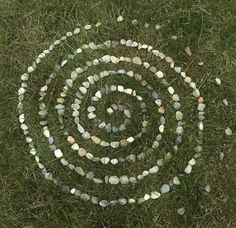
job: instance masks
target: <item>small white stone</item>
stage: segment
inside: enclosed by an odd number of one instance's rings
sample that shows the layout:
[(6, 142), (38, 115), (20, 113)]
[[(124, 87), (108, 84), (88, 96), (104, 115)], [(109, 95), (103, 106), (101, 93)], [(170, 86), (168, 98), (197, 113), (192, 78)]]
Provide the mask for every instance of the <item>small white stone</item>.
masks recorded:
[(174, 90), (173, 87), (169, 86), (171, 87), (167, 87), (169, 88), (167, 89), (170, 94), (173, 95), (174, 94)]
[(91, 111), (88, 115), (88, 119), (92, 119), (96, 118), (96, 114), (92, 112)]
[(219, 85), (221, 85), (221, 79), (219, 78), (215, 78), (216, 83)]
[(170, 191), (170, 186), (167, 184), (163, 184), (160, 189), (161, 193), (164, 194)]
[(44, 136), (48, 138), (50, 137), (50, 133), (48, 129), (45, 129), (43, 132)]
[(114, 148), (118, 148), (119, 144), (119, 142), (118, 141), (114, 141), (110, 143), (111, 147)]
[(139, 65), (143, 64), (142, 63), (141, 59), (138, 57), (134, 57), (132, 60), (133, 63)]
[(94, 112), (96, 110), (94, 106), (89, 106), (87, 109), (88, 112)]
[(132, 94), (133, 90), (130, 88), (126, 88), (128, 89), (124, 89), (124, 93), (129, 94), (129, 95)]
[(207, 184), (204, 189), (205, 191), (209, 193), (211, 190), (210, 186), (211, 185)]
[(108, 164), (110, 160), (108, 157), (105, 157), (101, 158), (100, 162), (101, 160), (101, 163), (106, 164)]
[(225, 133), (227, 136), (231, 136), (232, 134), (232, 130), (228, 127), (229, 128), (225, 129)]
[(80, 167), (75, 167), (75, 169), (74, 169), (76, 173), (77, 173), (82, 176), (85, 176), (85, 171)]
[(149, 173), (152, 174), (154, 174), (158, 172), (159, 168), (158, 166), (156, 166), (152, 167), (150, 170), (149, 168)]
[(182, 208), (177, 209), (177, 214), (182, 215), (185, 213), (185, 208), (184, 207)]
[(111, 56), (110, 59), (112, 63), (117, 64), (119, 62), (119, 58), (115, 57), (116, 56)]
[(76, 28), (73, 32), (75, 34), (79, 34), (80, 32), (80, 28)]
[(117, 21), (117, 22), (121, 22), (125, 19), (121, 16), (118, 16)]
[(225, 106), (228, 106), (228, 100), (227, 99), (223, 99), (223, 102)]
[(146, 201), (150, 199), (150, 195), (149, 194), (145, 194), (144, 197), (145, 202)]
[(96, 92), (95, 95), (96, 97), (100, 99), (102, 96), (101, 91), (100, 90)]
[(84, 87), (79, 87), (79, 91), (80, 90), (82, 94), (86, 94), (87, 93), (87, 89)]
[(120, 85), (118, 85), (117, 88), (119, 92), (124, 92), (124, 86)]
[(29, 74), (30, 73), (31, 73), (35, 70), (33, 66), (29, 66), (27, 70)]
[(120, 177), (120, 183), (123, 184), (128, 184), (129, 183), (129, 179), (127, 175), (124, 175)]
[(78, 153), (79, 156), (82, 157), (86, 155), (87, 151), (83, 148), (79, 148)]
[(159, 192), (155, 191), (153, 192), (151, 192), (151, 199), (156, 199), (160, 198), (161, 194)]
[(110, 55), (105, 55), (101, 58), (102, 60), (102, 61), (106, 63), (110, 62), (111, 58), (110, 60)]
[(164, 131), (164, 125), (160, 125), (159, 128), (160, 133), (163, 133)]
[(109, 206), (108, 205), (108, 201), (107, 200), (103, 200), (99, 202), (99, 205), (103, 207)]
[(56, 149), (55, 151), (54, 149), (54, 154), (56, 158), (61, 158), (63, 155), (62, 151), (60, 149)]
[(191, 160), (189, 160), (188, 164), (192, 165), (193, 167), (196, 163), (196, 161), (193, 157)]
[(188, 164), (184, 171), (186, 174), (190, 174), (192, 170), (192, 165)]
[(118, 184), (120, 180), (119, 177), (115, 176), (110, 176), (108, 181), (109, 181), (110, 184), (114, 185)]
[(94, 157), (93, 154), (90, 153), (86, 153), (86, 157), (90, 160), (93, 160)]
[(179, 111), (177, 111), (176, 114), (176, 119), (179, 121), (183, 119), (183, 113)]
[(160, 78), (159, 79), (164, 77), (164, 75), (162, 71), (158, 71), (154, 74), (158, 77), (156, 78)]
[(156, 24), (155, 27), (156, 30), (158, 30), (162, 27), (158, 24)]
[(193, 92), (193, 96), (195, 97), (199, 97), (200, 95), (200, 91), (198, 89), (194, 89)]
[(176, 176), (173, 178), (173, 184), (178, 185), (180, 184), (179, 178)]
[(74, 143), (71, 147), (72, 150), (77, 150), (75, 151), (79, 150), (79, 145), (76, 143)]
[(127, 137), (127, 141), (130, 143), (131, 143), (135, 140), (132, 136), (128, 138)]
[(118, 159), (114, 158), (115, 159), (111, 159), (111, 163), (114, 165), (118, 164), (119, 160), (118, 162)]
[(90, 25), (86, 25), (84, 26), (85, 30), (90, 30), (92, 26)]

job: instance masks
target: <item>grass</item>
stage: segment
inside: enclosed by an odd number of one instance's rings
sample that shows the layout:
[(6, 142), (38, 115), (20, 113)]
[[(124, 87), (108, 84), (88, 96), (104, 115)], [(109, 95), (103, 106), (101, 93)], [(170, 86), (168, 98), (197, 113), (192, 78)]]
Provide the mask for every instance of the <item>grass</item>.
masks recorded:
[[(236, 4), (234, 0), (222, 1), (218, 0), (192, 1), (179, 0), (161, 1), (150, 0), (146, 1), (110, 1), (106, 0), (96, 1), (30, 1), (2, 0), (0, 6), (0, 126), (0, 227), (42, 227), (52, 224), (60, 224), (66, 227), (174, 227), (229, 227), (236, 228), (236, 193), (235, 189), (236, 175), (235, 136), (236, 118), (235, 45), (235, 12)], [(207, 109), (206, 114), (204, 140), (204, 154), (190, 176), (184, 179), (183, 183), (164, 196), (159, 201), (149, 202), (139, 205), (108, 208), (102, 209), (62, 192), (42, 177), (28, 152), (28, 148), (19, 127), (17, 115), (17, 93), (20, 83), (20, 76), (35, 57), (53, 41), (65, 32), (85, 23), (95, 23), (100, 20), (103, 24), (98, 32), (80, 37), (84, 42), (92, 40), (96, 42), (107, 39), (137, 39), (158, 48), (169, 55), (190, 74), (200, 87), (205, 97)], [(174, 75), (160, 62), (160, 68), (166, 70), (171, 81), (182, 98), (186, 132), (180, 154), (174, 157), (157, 176), (148, 178), (133, 187), (124, 186), (112, 188), (97, 186), (80, 178), (78, 180), (82, 187), (109, 197), (123, 195), (142, 194), (153, 187), (158, 186), (176, 170), (182, 168), (182, 164), (192, 152), (196, 135), (195, 130), (196, 118), (193, 109), (196, 104), (192, 101), (187, 88), (182, 86), (182, 82), (174, 80)], [(55, 61), (63, 58), (73, 46), (81, 43), (77, 40), (72, 40), (70, 44), (53, 55), (33, 77), (29, 84), (30, 89), (29, 104), (27, 110), (29, 121), (34, 129), (33, 133), (44, 156), (50, 159), (45, 141), (37, 136), (41, 133), (37, 125), (37, 105), (38, 91)], [(163, 154), (172, 149), (174, 124), (173, 111), (167, 95), (162, 87), (155, 85), (153, 80), (138, 67), (134, 69), (139, 72), (159, 91), (167, 108), (168, 127), (159, 153)], [(123, 169), (117, 169), (118, 174), (125, 172), (137, 172), (153, 162), (154, 154), (138, 166), (124, 165)], [(77, 185), (76, 178), (67, 170), (61, 170), (57, 164), (51, 162), (54, 171)], [(58, 123), (53, 112), (49, 116), (52, 129), (58, 137), (57, 138), (61, 143), (62, 132), (58, 130)], [(57, 96), (68, 71), (64, 70), (53, 85)], [(113, 95), (101, 103), (98, 113), (104, 113), (104, 108), (118, 97)], [(136, 53), (127, 49), (115, 49), (115, 55), (135, 56)], [(100, 166), (80, 161), (88, 169), (96, 169), (98, 175), (104, 174)], [(92, 59), (108, 51), (94, 53), (88, 52), (83, 60)], [(126, 21), (121, 26), (116, 26), (117, 15), (124, 15)], [(140, 116), (135, 113), (134, 125), (132, 125), (131, 132), (135, 132)], [(75, 134), (76, 130), (71, 123), (69, 114), (65, 120), (69, 128)], [(223, 130), (229, 126), (233, 131), (232, 137), (226, 137)], [(150, 105), (150, 120), (155, 123), (156, 119), (155, 111)], [(185, 213), (182, 217), (176, 213), (177, 208), (185, 207)], [(90, 131), (98, 132), (96, 128), (84, 119)], [(131, 26), (130, 21), (136, 18), (140, 23), (137, 27)], [(135, 83), (123, 78), (120, 82), (128, 86)], [(145, 143), (140, 141), (131, 148), (135, 151)], [(215, 77), (222, 78), (222, 86), (216, 86)], [(203, 190), (207, 183), (211, 186), (210, 194)], [(188, 56), (185, 51), (186, 47), (190, 47), (193, 56)], [(153, 132), (151, 127), (146, 139), (153, 138)], [(54, 104), (56, 96), (50, 96), (49, 104)], [(223, 106), (222, 101), (226, 97), (230, 106)], [(219, 160), (221, 151), (225, 155), (223, 161)], [(149, 29), (144, 28), (145, 21), (151, 25)], [(123, 122), (123, 117), (118, 116), (117, 123)], [(162, 25), (159, 30), (154, 29), (156, 24)], [(94, 71), (102, 70), (104, 66), (98, 66)], [(83, 143), (94, 151), (96, 147)], [(104, 150), (95, 153), (104, 154), (110, 152)], [(134, 100), (127, 100), (127, 104), (134, 104)], [(197, 66), (200, 61), (204, 62), (204, 66)], [(107, 80), (108, 84), (114, 82), (112, 78)], [(107, 172), (117, 172), (112, 167)], [(146, 98), (145, 90), (141, 90), (142, 95)], [(73, 98), (72, 93), (69, 97), (70, 103)], [(125, 98), (119, 97), (124, 103)], [(178, 36), (175, 41), (172, 36)], [(120, 151), (121, 155), (127, 151)], [(63, 148), (68, 148), (62, 143)], [(100, 118), (106, 118), (105, 114)], [(104, 139), (108, 136), (104, 133)], [(120, 67), (131, 67), (124, 65)]]

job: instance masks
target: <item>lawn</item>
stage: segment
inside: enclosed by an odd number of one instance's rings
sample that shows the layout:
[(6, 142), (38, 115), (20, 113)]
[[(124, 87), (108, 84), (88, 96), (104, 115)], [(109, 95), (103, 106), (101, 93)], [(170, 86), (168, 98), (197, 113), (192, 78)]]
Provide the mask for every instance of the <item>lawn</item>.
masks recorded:
[[(150, 228), (163, 227), (178, 228), (203, 227), (236, 228), (236, 223), (236, 103), (235, 38), (236, 2), (232, 0), (223, 1), (217, 0), (168, 0), (129, 0), (125, 1), (103, 0), (99, 1), (77, 0), (65, 1), (53, 0), (49, 1), (1, 0), (0, 5), (0, 165), (0, 228), (23, 227), (27, 228), (40, 227), (73, 227), (91, 228), (114, 227), (139, 227)], [(70, 59), (64, 68), (55, 69), (55, 64), (59, 64), (72, 52), (85, 44), (91, 43), (100, 44), (107, 40), (119, 41), (122, 39), (135, 41), (149, 45), (174, 59), (175, 63), (196, 83), (206, 103), (202, 145), (203, 150), (190, 175), (182, 172), (189, 160), (194, 154), (199, 141), (197, 102), (191, 94), (191, 88), (162, 60), (158, 60), (152, 56), (150, 51), (118, 46), (113, 48), (103, 47), (97, 50), (87, 49)], [(63, 149), (66, 157), (88, 171), (93, 170), (96, 176), (115, 175), (137, 175), (150, 168), (160, 158), (164, 158), (164, 165), (160, 166), (157, 174), (151, 174), (133, 184), (122, 184), (112, 185), (108, 183), (98, 184), (74, 172), (73, 168), (63, 167), (50, 150), (39, 123), (39, 92), (52, 72), (56, 72), (56, 76), (48, 86), (47, 94), (44, 101), (48, 108), (48, 124), (57, 144)], [(24, 110), (31, 135), (43, 162), (60, 181), (65, 184), (63, 192), (60, 187), (45, 179), (31, 154), (18, 120), (18, 91), (21, 85), (21, 77), (37, 56), (56, 40), (76, 28), (81, 28), (79, 36), (68, 37), (68, 41), (54, 49), (51, 55), (43, 60), (27, 82), (27, 93), (24, 98)], [(113, 141), (143, 132), (142, 136), (126, 147), (102, 147), (82, 138), (73, 121), (71, 105), (74, 101), (76, 93), (89, 75), (93, 75), (105, 70), (119, 71), (121, 68), (136, 72), (142, 76), (141, 85), (139, 79), (115, 74), (95, 82), (84, 96), (79, 117), (89, 131), (108, 141)], [(130, 111), (132, 117), (128, 119), (127, 129), (112, 134), (100, 128), (87, 117), (87, 107), (91, 105), (90, 99), (99, 90), (104, 91), (113, 84), (136, 89), (137, 93), (146, 101), (146, 107), (140, 108), (140, 101), (126, 94), (111, 92), (97, 101), (96, 112), (101, 119), (118, 126), (124, 122), (125, 116), (122, 110), (109, 114), (106, 110), (113, 104), (120, 104)], [(81, 199), (77, 196), (70, 194), (65, 186), (75, 186), (90, 194), (99, 195), (101, 199), (138, 198), (168, 182), (175, 175), (179, 175), (182, 184), (173, 186), (170, 191), (156, 200), (150, 199), (140, 203), (102, 207)], [(146, 154), (144, 159), (115, 165), (89, 161), (71, 150), (65, 137), (67, 133), (79, 140), (79, 146), (100, 157), (125, 157), (131, 153), (136, 155), (142, 152)], [(90, 67), (88, 62), (106, 55), (134, 58), (138, 56), (164, 72), (169, 84), (159, 83), (152, 73), (137, 64), (131, 65), (128, 61), (116, 64), (100, 63)], [(59, 123), (55, 106), (62, 89), (72, 70), (87, 65), (89, 69), (80, 77), (69, 91), (65, 103), (66, 109), (63, 118), (63, 125)], [(172, 86), (179, 95), (184, 120), (179, 122), (184, 128), (178, 152), (172, 150), (176, 142), (176, 116), (170, 94)], [(161, 97), (165, 109), (157, 110), (146, 84), (147, 82)], [(152, 148), (161, 120), (162, 113), (166, 121), (165, 128), (158, 148)], [(224, 134), (227, 127), (233, 131), (230, 135)], [(146, 128), (140, 124), (146, 119), (148, 123)], [(86, 30), (85, 25), (92, 25), (92, 29)]]

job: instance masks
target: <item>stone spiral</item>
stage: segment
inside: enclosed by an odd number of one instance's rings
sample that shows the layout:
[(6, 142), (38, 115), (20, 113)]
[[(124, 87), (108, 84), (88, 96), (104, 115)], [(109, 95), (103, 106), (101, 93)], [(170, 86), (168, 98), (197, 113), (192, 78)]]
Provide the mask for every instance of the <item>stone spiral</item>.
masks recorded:
[[(52, 66), (51, 62), (46, 60), (58, 49), (62, 48), (71, 39), (80, 40), (80, 36), (88, 34), (94, 29), (98, 29), (99, 23), (95, 26), (87, 25), (66, 34), (54, 42), (33, 61), (32, 65), (28, 67), (27, 72), (21, 75), (21, 86), (18, 92), (19, 96), (19, 121), (32, 155), (45, 178), (64, 190), (86, 201), (90, 201), (103, 207), (114, 205), (122, 205), (145, 202), (150, 199), (155, 200), (171, 190), (174, 185), (180, 185), (182, 177), (190, 174), (202, 152), (204, 111), (205, 107), (204, 100), (196, 84), (171, 58), (152, 46), (131, 39), (107, 40), (99, 42), (87, 42), (75, 47), (67, 56)], [(98, 191), (89, 190), (85, 185), (81, 187), (82, 179), (94, 185), (105, 185), (116, 189), (125, 186), (134, 186), (153, 175), (157, 176), (164, 166), (181, 150), (185, 121), (185, 115), (182, 110), (181, 96), (177, 94), (178, 88), (172, 87), (173, 81), (169, 81), (166, 68), (160, 69), (159, 64), (160, 60), (170, 69), (176, 80), (191, 89), (191, 95), (195, 102), (196, 127), (197, 133), (192, 154), (188, 159), (182, 171), (178, 170), (171, 178), (163, 182), (158, 186), (152, 187), (141, 194), (106, 198)], [(41, 135), (34, 133), (35, 119), (28, 120), (27, 112), (29, 108), (27, 104), (33, 100), (28, 94), (34, 89), (28, 86), (41, 76), (40, 80), (45, 80), (38, 90), (38, 119)], [(170, 150), (162, 158), (158, 153), (165, 141), (165, 133), (168, 122), (168, 111), (170, 103), (175, 114), (172, 133), (174, 137), (174, 144), (169, 146)], [(130, 166), (137, 166), (141, 169), (135, 172), (118, 175), (110, 170), (122, 169)], [(153, 164), (142, 169), (142, 165), (146, 158), (151, 156)], [(44, 67), (48, 63), (53, 70), (46, 74)], [(168, 97), (168, 104), (163, 101), (162, 93)], [(72, 175), (71, 180), (67, 182), (68, 171)], [(54, 171), (55, 166), (59, 166), (63, 171)], [(65, 79), (62, 83), (58, 83), (62, 75)], [(46, 139), (48, 147), (41, 146)], [(56, 121), (57, 130), (54, 125), (50, 121)], [(146, 136), (150, 130), (152, 138)], [(90, 167), (84, 167), (85, 163), (90, 163)], [(63, 175), (59, 172), (64, 172), (64, 179), (60, 179)], [(39, 69), (39, 76), (35, 75)], [(92, 60), (90, 56), (95, 56)]]

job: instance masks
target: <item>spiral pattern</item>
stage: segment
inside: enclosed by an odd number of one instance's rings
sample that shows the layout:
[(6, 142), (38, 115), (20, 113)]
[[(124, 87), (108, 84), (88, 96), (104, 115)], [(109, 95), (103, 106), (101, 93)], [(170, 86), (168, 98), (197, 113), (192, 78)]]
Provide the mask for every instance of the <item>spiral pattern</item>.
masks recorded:
[[(66, 34), (54, 42), (36, 58), (21, 77), (22, 82), (19, 91), (19, 119), (23, 132), (30, 147), (30, 154), (34, 156), (36, 162), (45, 178), (59, 186), (64, 190), (82, 199), (104, 207), (111, 205), (121, 205), (137, 203), (141, 203), (150, 199), (158, 199), (161, 195), (170, 191), (173, 185), (179, 185), (182, 177), (191, 173), (202, 151), (204, 110), (205, 106), (204, 101), (196, 84), (172, 59), (153, 47), (130, 39), (112, 40), (107, 40), (98, 43), (92, 42), (83, 43), (78, 46), (60, 62), (53, 65), (53, 70), (46, 79), (39, 92), (38, 115), (41, 132), (48, 144), (51, 154), (35, 142), (42, 138), (30, 131), (36, 125), (27, 123), (27, 103), (33, 100), (26, 93), (33, 91), (28, 87), (32, 76), (32, 83), (36, 77), (33, 76), (38, 70), (57, 49), (62, 48), (71, 39), (77, 40), (97, 28), (100, 24), (95, 26), (87, 25)], [(152, 175), (157, 175), (173, 156), (177, 154), (182, 143), (184, 128), (184, 115), (181, 109), (180, 97), (177, 93), (177, 88), (172, 87), (173, 81), (169, 82), (167, 73), (159, 67), (159, 61), (165, 62), (176, 75), (174, 80), (180, 81), (192, 89), (192, 96), (197, 102), (196, 110), (197, 118), (196, 126), (198, 133), (195, 144), (195, 152), (187, 161), (182, 172), (178, 172), (159, 186), (151, 189), (141, 195), (108, 199), (97, 193), (93, 195), (93, 190), (72, 181), (60, 180), (60, 172), (52, 169), (60, 162), (67, 176), (69, 172), (76, 181), (78, 176), (93, 184), (117, 187), (121, 185), (133, 185)], [(168, 122), (167, 110), (170, 103), (175, 114), (174, 132), (174, 144), (170, 146), (171, 150), (165, 154), (164, 159), (158, 152), (165, 143), (164, 133)], [(152, 165), (135, 173), (116, 175), (108, 169), (122, 169), (129, 166), (137, 166), (141, 167), (146, 157), (152, 157)], [(56, 117), (51, 112), (57, 113), (58, 128), (51, 130), (51, 121)], [(162, 98), (162, 93), (168, 95), (169, 102), (165, 104)], [(61, 76), (66, 77), (62, 85), (57, 82)], [(123, 53), (125, 55), (107, 54), (111, 52)], [(97, 57), (93, 59), (87, 58), (88, 54)], [(84, 163), (91, 163), (90, 167), (84, 167)], [(146, 135), (151, 130), (152, 139)], [(97, 169), (106, 171), (102, 174), (96, 171)], [(57, 94), (56, 100), (52, 97)], [(42, 79), (46, 73), (42, 73)]]

